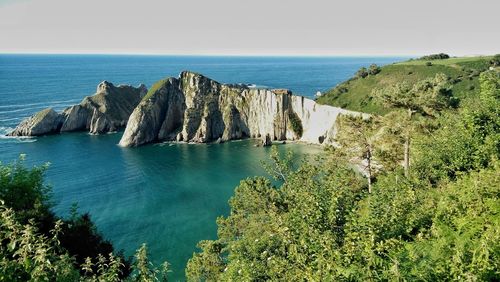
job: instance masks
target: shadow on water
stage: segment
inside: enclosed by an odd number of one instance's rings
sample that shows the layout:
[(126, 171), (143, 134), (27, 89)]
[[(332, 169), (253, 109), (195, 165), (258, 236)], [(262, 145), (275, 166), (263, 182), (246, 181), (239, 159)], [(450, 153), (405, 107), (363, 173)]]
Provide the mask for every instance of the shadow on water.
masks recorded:
[[(260, 162), (269, 158), (270, 148), (255, 147), (256, 140), (247, 140), (228, 142), (221, 144), (184, 144), (168, 143), (149, 145), (137, 148), (122, 148), (117, 145), (122, 133), (95, 136), (84, 133), (70, 133), (62, 135), (38, 137), (34, 143), (14, 143), (4, 144), (12, 156), (14, 152), (27, 154), (27, 164), (41, 164), (47, 161), (51, 162), (47, 175), (47, 182), (52, 185), (55, 203), (54, 211), (60, 215), (67, 215), (72, 204), (76, 202), (81, 212), (89, 212), (101, 233), (119, 249), (124, 249), (127, 256), (132, 254), (143, 242), (148, 244), (152, 260), (158, 264), (165, 260), (172, 264), (171, 278), (175, 280), (184, 280), (184, 266), (196, 248), (197, 241), (216, 238), (216, 218), (229, 213), (228, 199), (233, 195), (234, 189), (242, 179), (252, 176), (267, 175)], [(300, 156), (320, 152), (320, 147), (296, 144), (278, 145), (280, 152), (290, 149)]]

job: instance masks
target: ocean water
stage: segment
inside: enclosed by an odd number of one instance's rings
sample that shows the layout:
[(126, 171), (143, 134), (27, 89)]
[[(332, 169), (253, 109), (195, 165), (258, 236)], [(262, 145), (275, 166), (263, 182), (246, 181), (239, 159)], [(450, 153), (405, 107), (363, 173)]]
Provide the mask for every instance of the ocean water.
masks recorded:
[[(327, 57), (323, 58), (275, 57), (127, 56), (89, 55), (0, 55), (0, 161), (4, 163), (13, 161), (21, 154), (27, 154), (27, 165), (51, 163), (45, 180), (53, 187), (54, 211), (61, 216), (67, 215), (72, 204), (77, 202), (81, 212), (89, 212), (101, 233), (129, 256), (145, 241), (148, 245), (152, 260), (157, 263), (168, 260), (172, 266), (171, 279), (183, 281), (185, 264), (195, 250), (197, 241), (216, 238), (216, 218), (229, 213), (228, 200), (241, 179), (256, 175), (266, 175), (260, 163), (268, 158), (270, 148), (255, 148), (253, 139), (220, 144), (196, 145), (163, 143), (135, 148), (122, 148), (117, 145), (122, 133), (93, 136), (86, 133), (74, 133), (25, 139), (6, 138), (5, 134), (26, 117), (46, 107), (58, 110), (79, 102), (84, 96), (93, 94), (98, 83), (104, 79), (117, 84), (145, 84), (150, 87), (155, 81), (168, 76), (176, 76), (183, 70), (193, 70), (224, 83), (246, 83), (276, 88), (289, 88), (296, 94), (311, 97), (318, 91), (324, 91), (351, 76), (358, 68), (374, 63), (381, 65), (398, 61), (403, 58), (383, 57)], [(278, 146), (283, 151), (290, 149), (300, 158), (321, 152), (320, 147), (295, 144)]]

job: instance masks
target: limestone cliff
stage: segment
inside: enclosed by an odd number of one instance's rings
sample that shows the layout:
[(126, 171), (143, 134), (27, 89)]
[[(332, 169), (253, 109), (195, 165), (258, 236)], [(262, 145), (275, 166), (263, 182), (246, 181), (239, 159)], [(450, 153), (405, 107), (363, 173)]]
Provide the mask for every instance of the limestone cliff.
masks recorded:
[(16, 127), (14, 131), (8, 134), (12, 136), (37, 136), (46, 134), (50, 132), (55, 132), (59, 130), (62, 119), (61, 115), (56, 112), (53, 109), (49, 108), (43, 110), (24, 120)]
[(62, 113), (58, 113), (51, 109), (46, 109), (39, 112), (19, 124), (9, 135), (14, 136), (36, 136), (71, 131), (80, 131), (87, 130), (93, 134), (103, 133), (115, 131), (125, 126), (130, 115), (145, 94), (147, 90), (144, 85), (139, 86), (138, 88), (126, 85), (115, 86), (107, 81), (103, 81), (98, 86), (95, 94), (84, 98), (80, 104), (66, 108)]
[(332, 144), (335, 133), (335, 120), (340, 113), (353, 114), (360, 114), (338, 108), (317, 104), (312, 100), (302, 97), (293, 95), (289, 90), (281, 89), (252, 89), (242, 85), (232, 85), (219, 83), (202, 75), (191, 72), (182, 72), (178, 78), (168, 78), (156, 83), (131, 114), (124, 133), (120, 142), (120, 146), (138, 146), (146, 143), (162, 141), (179, 141), (203, 143), (217, 140), (218, 142), (248, 137), (261, 138), (265, 141), (272, 140), (295, 140), (317, 144)]

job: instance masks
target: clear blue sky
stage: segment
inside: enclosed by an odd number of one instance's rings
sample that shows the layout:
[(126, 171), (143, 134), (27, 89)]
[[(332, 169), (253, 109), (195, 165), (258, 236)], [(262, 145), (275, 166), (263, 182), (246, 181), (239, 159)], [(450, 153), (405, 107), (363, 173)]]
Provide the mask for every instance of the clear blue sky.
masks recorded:
[(315, 55), (405, 55), (445, 52), (455, 55), (467, 55), (500, 53), (500, 0), (422, 0), (417, 1), (397, 0), (300, 0), (253, 0), (249, 1), (227, 0), (140, 0), (0, 0), (0, 52), (92, 53), (188, 54), (269, 54), (288, 55), (292, 54)]

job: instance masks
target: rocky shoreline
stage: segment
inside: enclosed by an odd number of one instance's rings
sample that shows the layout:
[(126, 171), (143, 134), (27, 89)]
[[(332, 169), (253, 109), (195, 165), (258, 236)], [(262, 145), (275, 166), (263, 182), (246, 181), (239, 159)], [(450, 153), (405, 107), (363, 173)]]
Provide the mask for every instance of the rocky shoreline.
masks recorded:
[(60, 114), (51, 109), (46, 109), (21, 122), (9, 135), (14, 136), (36, 136), (71, 131), (82, 131), (87, 130), (92, 134), (106, 133), (126, 128), (118, 145), (125, 147), (133, 147), (156, 142), (172, 141), (192, 143), (216, 143), (247, 138), (259, 138), (263, 147), (278, 141), (295, 141), (313, 144), (333, 144), (336, 131), (336, 118), (341, 114), (364, 114), (330, 106), (317, 104), (314, 100), (295, 95), (287, 89), (262, 89), (250, 87), (244, 84), (223, 84), (197, 73), (185, 71), (176, 78), (172, 77), (166, 78), (154, 84), (148, 92), (143, 84), (137, 88), (126, 85), (115, 86), (111, 83), (105, 81), (99, 84), (95, 95), (83, 98), (82, 103), (67, 108)]

